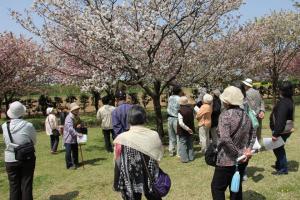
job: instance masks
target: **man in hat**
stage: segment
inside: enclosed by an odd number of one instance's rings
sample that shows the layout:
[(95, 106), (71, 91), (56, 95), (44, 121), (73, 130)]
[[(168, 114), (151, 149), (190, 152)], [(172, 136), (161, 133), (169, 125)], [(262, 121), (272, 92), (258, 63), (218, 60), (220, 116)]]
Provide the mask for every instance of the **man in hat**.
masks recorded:
[(120, 134), (124, 132), (129, 130), (129, 126), (127, 116), (128, 111), (132, 108), (132, 105), (127, 103), (126, 100), (126, 93), (122, 91), (117, 91), (116, 95), (115, 95), (117, 107), (113, 110), (112, 115), (112, 124), (114, 133), (113, 138), (114, 139)]
[(78, 149), (77, 136), (81, 137), (82, 135), (83, 134), (77, 132), (75, 128), (80, 128), (81, 124), (75, 123), (79, 121), (79, 113), (80, 107), (75, 103), (71, 103), (70, 108), (70, 112), (66, 118), (65, 121), (64, 130), (64, 134), (63, 134), (65, 145), (66, 153), (65, 157), (67, 170), (68, 169), (75, 169), (78, 165)]
[(258, 90), (253, 89), (253, 83), (251, 79), (247, 78), (246, 80), (242, 81), (244, 89), (245, 89), (246, 93), (246, 100), (249, 106), (256, 114), (259, 124), (260, 124), (258, 128), (256, 133), (258, 141), (260, 141), (261, 137), (262, 120), (264, 117), (265, 109), (265, 105), (263, 100)]

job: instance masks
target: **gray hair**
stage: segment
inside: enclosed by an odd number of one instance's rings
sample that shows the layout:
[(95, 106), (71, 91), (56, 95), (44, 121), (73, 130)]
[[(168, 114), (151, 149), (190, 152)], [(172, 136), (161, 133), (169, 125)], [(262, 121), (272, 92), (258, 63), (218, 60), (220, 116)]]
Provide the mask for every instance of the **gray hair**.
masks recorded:
[(138, 105), (134, 105), (128, 112), (127, 116), (128, 118), (128, 123), (131, 125), (142, 125), (146, 123), (146, 112), (143, 107), (142, 107)]

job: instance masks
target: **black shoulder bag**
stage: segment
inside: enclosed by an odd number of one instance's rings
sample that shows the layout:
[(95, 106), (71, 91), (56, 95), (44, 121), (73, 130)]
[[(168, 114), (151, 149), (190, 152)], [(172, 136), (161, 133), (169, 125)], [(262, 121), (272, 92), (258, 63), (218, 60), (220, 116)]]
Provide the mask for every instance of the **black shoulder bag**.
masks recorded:
[[(205, 160), (206, 164), (215, 167), (216, 165), (218, 153), (221, 149), (221, 145), (216, 145), (218, 144), (211, 143), (208, 147), (205, 153)], [(236, 130), (233, 132), (232, 137), (233, 138), (234, 136), (240, 128), (244, 117), (244, 113), (242, 110), (242, 116), (238, 126)]]
[(60, 136), (59, 130), (55, 129), (52, 128), (49, 118), (49, 115), (48, 118), (48, 123), (50, 127), (51, 131), (54, 136)]
[[(14, 148), (15, 155), (15, 159), (19, 161), (24, 161), (29, 160), (35, 157), (35, 151), (33, 142), (31, 140), (31, 142), (20, 145), (19, 146)], [(13, 141), (12, 136), (10, 130), (10, 121), (8, 121), (7, 124), (7, 129), (8, 133), (11, 143), (13, 143)]]

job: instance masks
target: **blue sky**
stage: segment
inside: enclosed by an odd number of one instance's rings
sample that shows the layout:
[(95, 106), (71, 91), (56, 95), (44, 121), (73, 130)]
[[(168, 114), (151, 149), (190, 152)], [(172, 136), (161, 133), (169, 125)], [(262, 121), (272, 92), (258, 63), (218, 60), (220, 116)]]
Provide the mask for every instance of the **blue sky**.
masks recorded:
[[(239, 12), (242, 16), (241, 19), (241, 23), (254, 19), (256, 17), (262, 16), (269, 13), (273, 10), (290, 10), (294, 9), (292, 0), (245, 0), (246, 4), (242, 6)], [(25, 30), (19, 25), (14, 22), (9, 14), (9, 9), (18, 10), (16, 11), (21, 11), (31, 6), (33, 0), (0, 0), (0, 32), (6, 31), (10, 31), (16, 34), (24, 34), (29, 37), (33, 36), (29, 32)]]

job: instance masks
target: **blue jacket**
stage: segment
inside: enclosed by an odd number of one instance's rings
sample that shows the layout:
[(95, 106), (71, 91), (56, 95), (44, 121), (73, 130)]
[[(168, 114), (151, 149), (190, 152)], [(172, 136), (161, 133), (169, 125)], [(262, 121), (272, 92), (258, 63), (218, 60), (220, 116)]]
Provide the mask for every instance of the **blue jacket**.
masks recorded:
[(132, 108), (132, 105), (130, 104), (124, 103), (120, 105), (112, 112), (112, 122), (114, 133), (114, 138), (118, 136), (120, 134), (124, 132), (129, 130), (129, 126), (127, 116), (128, 110)]

